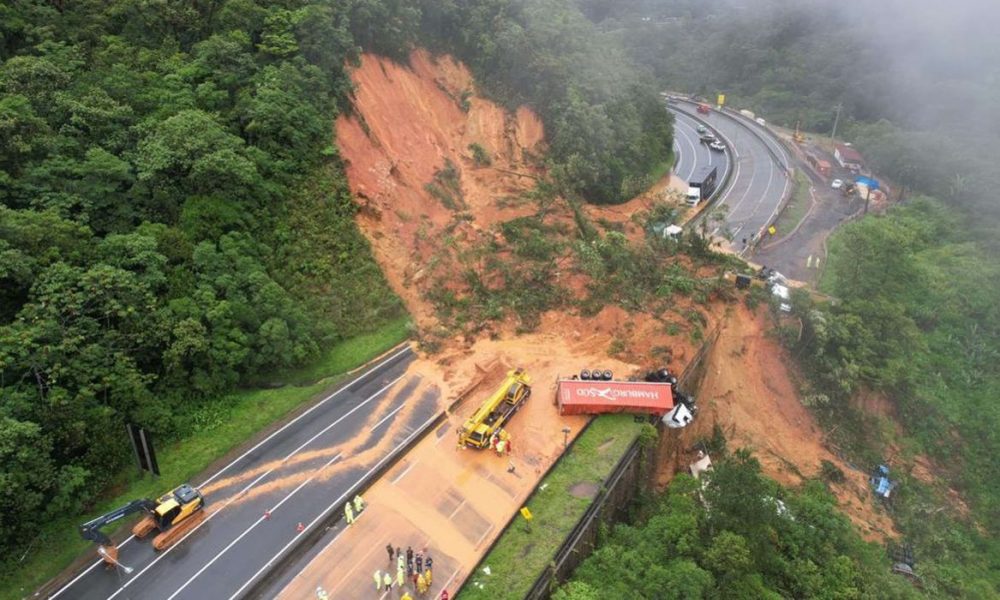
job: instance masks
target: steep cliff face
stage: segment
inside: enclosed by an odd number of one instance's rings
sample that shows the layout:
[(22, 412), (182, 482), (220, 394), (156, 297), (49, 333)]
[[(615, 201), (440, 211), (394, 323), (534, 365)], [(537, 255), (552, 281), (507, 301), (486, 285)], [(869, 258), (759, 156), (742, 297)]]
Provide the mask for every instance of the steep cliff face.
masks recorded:
[(511, 200), (531, 188), (541, 171), (531, 161), (540, 151), (545, 132), (538, 117), (525, 106), (512, 112), (475, 95), (475, 84), (467, 67), (447, 56), (433, 57), (423, 49), (413, 52), (407, 66), (373, 55), (363, 55), (360, 67), (351, 74), (356, 87), (354, 114), (340, 117), (336, 124), (336, 133), (351, 187), (361, 207), (360, 226), (371, 241), (377, 257), (391, 283), (421, 325), (433, 322), (432, 309), (422, 297), (422, 286), (429, 284), (431, 271), (448, 266), (441, 248), (445, 237), (463, 246), (476, 242), (494, 223), (530, 213), (532, 209)]

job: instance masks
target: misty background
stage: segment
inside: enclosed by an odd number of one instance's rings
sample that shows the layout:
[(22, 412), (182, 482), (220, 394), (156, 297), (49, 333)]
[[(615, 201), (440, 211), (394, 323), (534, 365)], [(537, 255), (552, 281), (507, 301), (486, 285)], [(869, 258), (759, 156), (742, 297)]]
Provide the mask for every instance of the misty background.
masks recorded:
[(726, 93), (730, 106), (751, 109), (776, 124), (831, 135), (838, 103), (843, 106), (837, 136), (858, 145), (877, 174), (910, 188), (1000, 219), (1000, 205), (992, 192), (1000, 183), (994, 158), (1000, 151), (1000, 42), (994, 32), (1000, 21), (1000, 4), (981, 0), (942, 3), (929, 0), (870, 2), (862, 0), (578, 0), (582, 10), (606, 36), (617, 38), (663, 87), (714, 98), (716, 93)]

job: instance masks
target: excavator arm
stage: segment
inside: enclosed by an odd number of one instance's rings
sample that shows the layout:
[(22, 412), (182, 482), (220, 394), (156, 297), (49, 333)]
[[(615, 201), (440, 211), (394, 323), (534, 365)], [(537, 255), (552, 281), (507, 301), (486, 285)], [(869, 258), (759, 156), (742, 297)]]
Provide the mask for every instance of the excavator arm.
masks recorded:
[(156, 509), (156, 504), (149, 499), (140, 499), (131, 502), (115, 510), (100, 516), (79, 526), (79, 530), (83, 539), (89, 540), (104, 546), (109, 546), (113, 545), (111, 540), (100, 528), (138, 512), (144, 512), (148, 513)]

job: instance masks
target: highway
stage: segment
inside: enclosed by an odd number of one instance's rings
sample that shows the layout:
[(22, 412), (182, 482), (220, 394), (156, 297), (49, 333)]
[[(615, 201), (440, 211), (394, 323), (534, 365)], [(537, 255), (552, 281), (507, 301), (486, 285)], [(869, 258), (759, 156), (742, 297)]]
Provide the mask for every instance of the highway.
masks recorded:
[(716, 164), (720, 166), (719, 173), (721, 177), (728, 163), (728, 154), (711, 151), (707, 145), (700, 142), (697, 130), (699, 122), (683, 111), (679, 110), (671, 110), (675, 117), (674, 140), (674, 149), (678, 159), (674, 172), (677, 176), (686, 181), (690, 179), (697, 167), (705, 165)]
[[(783, 147), (765, 130), (757, 124), (733, 115), (712, 110), (709, 115), (697, 114), (694, 103), (682, 102), (671, 108), (677, 118), (676, 137), (680, 138), (694, 119), (704, 122), (716, 132), (727, 145), (733, 173), (728, 186), (715, 200), (715, 205), (724, 211), (725, 217), (721, 223), (714, 224), (712, 234), (733, 239), (726, 242), (732, 250), (742, 255), (744, 250), (743, 239), (758, 235), (776, 218), (781, 201), (791, 184), (785, 165), (792, 164)], [(683, 139), (676, 146), (682, 157), (675, 172), (680, 177), (685, 178), (686, 172), (682, 167), (693, 171), (689, 161), (682, 158), (686, 152), (692, 153), (697, 161), (705, 160), (698, 148), (685, 150), (686, 144)]]
[(120, 546), (119, 562), (133, 571), (128, 575), (124, 569), (106, 569), (98, 560), (64, 586), (47, 597), (71, 600), (149, 599), (153, 600), (237, 598), (246, 593), (251, 582), (264, 575), (280, 555), (294, 548), (297, 539), (323, 524), (325, 514), (343, 510), (344, 502), (362, 482), (385, 465), (439, 415), (441, 399), (437, 386), (405, 371), (415, 357), (408, 345), (389, 354), (253, 446), (205, 480), (192, 482), (203, 491), (207, 503), (205, 520), (177, 544), (157, 554), (147, 540), (130, 539)]

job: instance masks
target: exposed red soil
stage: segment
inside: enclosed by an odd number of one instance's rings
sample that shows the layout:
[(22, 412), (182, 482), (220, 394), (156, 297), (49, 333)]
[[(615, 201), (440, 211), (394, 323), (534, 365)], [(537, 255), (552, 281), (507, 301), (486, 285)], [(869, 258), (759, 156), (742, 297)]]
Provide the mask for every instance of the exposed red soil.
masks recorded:
[[(693, 308), (703, 312), (706, 333), (721, 326), (719, 341), (709, 357), (709, 371), (699, 397), (703, 411), (695, 425), (666, 440), (674, 456), (718, 422), (729, 434), (732, 447), (754, 447), (767, 474), (788, 485), (817, 474), (823, 459), (838, 465), (849, 479), (834, 490), (842, 506), (869, 540), (896, 535), (889, 518), (874, 507), (864, 474), (852, 470), (824, 447), (822, 433), (799, 399), (787, 358), (779, 346), (765, 335), (766, 324), (741, 306), (695, 306), (689, 299), (678, 299), (672, 315), (635, 314), (610, 305), (594, 317), (555, 311), (544, 314), (534, 334), (518, 334), (512, 322), (489, 326), (478, 339), (442, 331), (425, 294), (432, 285), (461, 288), (461, 250), (498, 239), (498, 223), (537, 212), (537, 204), (522, 197), (544, 173), (531, 159), (544, 151), (542, 122), (525, 106), (510, 112), (474, 94), (475, 84), (467, 68), (452, 59), (415, 51), (408, 67), (366, 54), (354, 74), (356, 115), (339, 117), (335, 128), (351, 187), (361, 207), (358, 222), (394, 290), (401, 296), (421, 331), (440, 330), (448, 337), (434, 360), (445, 377), (453, 368), (494, 355), (526, 368), (570, 372), (586, 367), (613, 365), (607, 356), (614, 352), (623, 376), (642, 367), (665, 365), (680, 372), (701, 344), (690, 337), (691, 328), (679, 314)], [(615, 207), (583, 207), (592, 221), (618, 224), (633, 239), (643, 234), (632, 218), (658, 200), (673, 183), (665, 179), (644, 195)], [(449, 208), (426, 188), (450, 160), (459, 174), (462, 206)], [(555, 275), (567, 293), (583, 295), (587, 279), (571, 268), (561, 269)], [(558, 201), (549, 209), (547, 220), (572, 225), (572, 215), (564, 202)], [(476, 166), (468, 145), (479, 143), (492, 157), (492, 166)], [(678, 458), (662, 471), (665, 478), (682, 465)]]
[[(830, 461), (845, 473), (846, 482), (831, 486), (841, 509), (858, 527), (863, 538), (879, 541), (899, 536), (889, 515), (879, 508), (870, 493), (866, 474), (853, 469), (825, 447), (823, 433), (810, 413), (801, 403), (789, 365), (791, 360), (777, 341), (766, 335), (768, 327), (764, 316), (754, 314), (742, 305), (733, 305), (721, 326), (717, 342), (707, 356), (707, 371), (698, 397), (701, 413), (693, 425), (682, 432), (680, 447), (689, 448), (698, 438), (710, 435), (716, 422), (725, 430), (730, 448), (747, 447), (752, 449), (761, 463), (765, 474), (783, 484), (793, 486), (818, 475), (822, 460)], [(685, 468), (684, 464), (666, 467)]]

